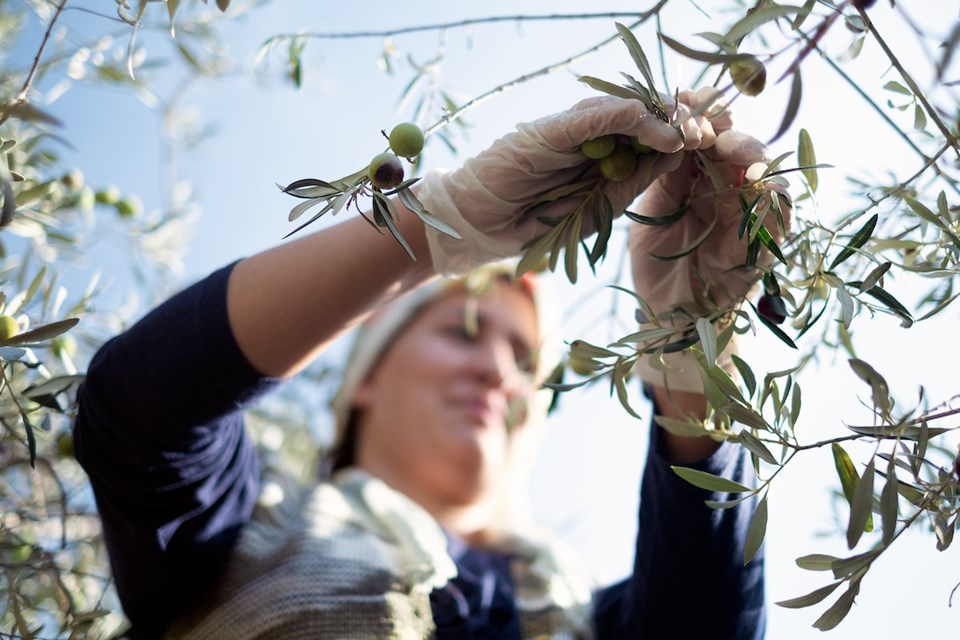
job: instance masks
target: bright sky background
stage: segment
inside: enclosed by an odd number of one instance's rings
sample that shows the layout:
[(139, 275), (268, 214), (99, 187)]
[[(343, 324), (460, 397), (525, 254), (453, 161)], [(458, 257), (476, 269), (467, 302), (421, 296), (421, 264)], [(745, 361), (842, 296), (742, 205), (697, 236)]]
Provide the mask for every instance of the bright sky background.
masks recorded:
[[(361, 167), (384, 146), (379, 131), (410, 117), (411, 109), (396, 111), (397, 99), (411, 75), (401, 60), (396, 78), (386, 77), (375, 65), (383, 41), (377, 39), (312, 42), (307, 46), (303, 89), (296, 91), (272, 78), (216, 81), (195, 87), (185, 103), (218, 127), (218, 134), (178, 166), (183, 176), (196, 186), (203, 211), (185, 259), (184, 282), (197, 279), (217, 267), (275, 244), (294, 227), (285, 219), (293, 202), (274, 186), (304, 177), (337, 178)], [(565, 396), (548, 432), (532, 485), (535, 518), (567, 540), (605, 582), (624, 576), (631, 566), (639, 476), (645, 452), (647, 424), (630, 419), (602, 385)], [(797, 640), (822, 636), (810, 626), (827, 605), (797, 611), (778, 608), (772, 602), (802, 595), (829, 582), (826, 575), (799, 570), (792, 560), (808, 553), (848, 554), (834, 520), (829, 493), (838, 487), (829, 448), (797, 457), (773, 484), (766, 549), (770, 625), (768, 638)], [(799, 125), (811, 131), (818, 159), (839, 169), (821, 172), (820, 212), (812, 213), (807, 202), (799, 213), (829, 219), (854, 209), (843, 197), (845, 173), (862, 176), (911, 175), (922, 163), (835, 75), (812, 57), (805, 67), (805, 98), (797, 125), (773, 146), (774, 154), (795, 148)], [(832, 636), (838, 638), (932, 637), (958, 625), (960, 606), (947, 608), (947, 597), (960, 578), (955, 548), (940, 554), (932, 534), (906, 534), (878, 561), (865, 580), (855, 608)], [(321, 3), (309, 0), (283, 0), (228, 25), (228, 41), (238, 64), (249, 68), (258, 47), (268, 35), (299, 30), (348, 31), (389, 28), (483, 16), (592, 11), (635, 11), (653, 3), (607, 2), (602, 7), (570, 2), (488, 0), (480, 6), (448, 2), (383, 2)], [(64, 135), (76, 148), (76, 159), (93, 185), (112, 183), (144, 195), (147, 211), (161, 207), (157, 118), (137, 100), (124, 94), (77, 88), (49, 108), (66, 122)], [(468, 97), (580, 51), (614, 32), (612, 20), (487, 25), (449, 31), (440, 82), (452, 93)], [(858, 354), (884, 374), (904, 404), (912, 401), (921, 382), (934, 403), (957, 393), (954, 372), (960, 349), (954, 339), (957, 308), (905, 332), (891, 317), (855, 323)], [(618, 71), (636, 72), (624, 47), (617, 43), (581, 63), (507, 92), (468, 114), (469, 137), (459, 141), (462, 158), (480, 151), (516, 123), (558, 111), (593, 93), (574, 79), (584, 73), (616, 81)], [(870, 413), (857, 403), (869, 393), (840, 356), (801, 377), (805, 400), (799, 430), (808, 442), (844, 434), (841, 420), (867, 422)], [(611, 327), (608, 317), (613, 295), (601, 288), (615, 279), (622, 255), (615, 250), (593, 278), (585, 268), (575, 291), (557, 279), (558, 295), (565, 303), (563, 338), (593, 336), (599, 343), (622, 334), (627, 326)], [(703, 15), (691, 2), (675, 0), (663, 11), (663, 31), (694, 47), (707, 48), (698, 31), (721, 31), (733, 21), (730, 14)], [(760, 97), (739, 99), (734, 106), (738, 127), (766, 140), (777, 129), (788, 87), (771, 85)], [(930, 64), (883, 0), (870, 13), (925, 87)], [(868, 41), (860, 58), (844, 67), (872, 94), (886, 101), (880, 86), (893, 78), (875, 43)], [(763, 334), (742, 349), (757, 371), (786, 369), (794, 364), (792, 352)], [(906, 9), (934, 33), (945, 37), (958, 17), (953, 0), (930, 0)], [(429, 33), (395, 38), (396, 47), (422, 61), (434, 55), (439, 36)], [(684, 86), (693, 81), (699, 68), (671, 57), (666, 65), (672, 84)], [(427, 168), (457, 165), (442, 145), (433, 141), (423, 157)], [(656, 68), (660, 65), (652, 22), (636, 32)], [(840, 25), (828, 43), (831, 53), (842, 51), (854, 36)], [(76, 13), (68, 16), (91, 33), (104, 27)], [(149, 55), (166, 55), (160, 46)]]

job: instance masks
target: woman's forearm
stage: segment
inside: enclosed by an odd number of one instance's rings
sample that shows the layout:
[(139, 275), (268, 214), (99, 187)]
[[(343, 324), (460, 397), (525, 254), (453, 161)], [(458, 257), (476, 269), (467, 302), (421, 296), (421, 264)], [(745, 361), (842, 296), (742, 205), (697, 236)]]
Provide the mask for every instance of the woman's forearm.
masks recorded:
[(305, 367), (336, 337), (356, 324), (381, 303), (423, 283), (435, 275), (432, 265), (422, 223), (398, 203), (402, 213), (398, 225), (417, 256), (417, 262), (413, 262), (387, 230), (380, 235), (359, 217), (254, 255), (236, 265), (229, 282), (227, 303), (230, 325), (241, 350), (253, 366), (264, 375), (283, 377), (294, 375)]

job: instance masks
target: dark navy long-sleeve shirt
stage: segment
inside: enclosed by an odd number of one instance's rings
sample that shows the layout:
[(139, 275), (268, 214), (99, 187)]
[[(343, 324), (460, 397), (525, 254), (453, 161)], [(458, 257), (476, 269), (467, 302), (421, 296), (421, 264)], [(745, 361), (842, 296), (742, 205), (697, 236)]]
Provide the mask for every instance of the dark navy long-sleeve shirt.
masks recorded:
[[(207, 587), (223, 567), (241, 528), (250, 519), (259, 490), (260, 470), (255, 446), (244, 428), (243, 410), (280, 383), (258, 373), (242, 354), (230, 329), (225, 298), (231, 268), (227, 266), (170, 299), (99, 350), (79, 391), (79, 410), (74, 431), (76, 456), (90, 477), (121, 602), (137, 638), (158, 638), (171, 621)], [(594, 624), (598, 638), (694, 638), (760, 640), (765, 626), (762, 551), (747, 567), (742, 564), (743, 545), (752, 507), (750, 501), (726, 510), (711, 510), (703, 501), (714, 496), (676, 477), (662, 453), (658, 428), (651, 426), (651, 441), (643, 478), (634, 571), (628, 579), (595, 593)], [(519, 638), (508, 561), (496, 553), (469, 549), (453, 555), (460, 574), (451, 584), (430, 596), (438, 638)], [(724, 444), (707, 460), (690, 466), (748, 484), (752, 475), (748, 459), (736, 445)], [(495, 583), (492, 600), (483, 582)]]

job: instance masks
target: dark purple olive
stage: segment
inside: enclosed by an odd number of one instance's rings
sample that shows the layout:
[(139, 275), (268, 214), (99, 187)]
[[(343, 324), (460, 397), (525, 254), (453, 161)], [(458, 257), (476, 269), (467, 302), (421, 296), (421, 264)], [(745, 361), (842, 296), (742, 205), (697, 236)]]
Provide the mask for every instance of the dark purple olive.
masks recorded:
[(787, 312), (785, 304), (782, 298), (779, 294), (763, 294), (760, 298), (757, 304), (757, 312), (764, 318), (778, 325), (783, 323), (787, 316)]
[(397, 186), (403, 181), (404, 175), (404, 169), (401, 161), (394, 153), (384, 152), (374, 157), (369, 166), (368, 171), (368, 177), (373, 185), (381, 189), (389, 189)]
[(874, 5), (876, 0), (852, 0), (852, 4), (856, 9), (861, 10), (866, 10), (870, 8)]

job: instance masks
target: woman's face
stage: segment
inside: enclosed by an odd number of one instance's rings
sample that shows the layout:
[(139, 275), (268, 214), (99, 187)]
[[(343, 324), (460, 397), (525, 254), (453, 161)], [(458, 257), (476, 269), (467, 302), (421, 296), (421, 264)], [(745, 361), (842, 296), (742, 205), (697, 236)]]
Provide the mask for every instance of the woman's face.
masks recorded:
[[(511, 419), (534, 391), (530, 369), (539, 335), (535, 309), (529, 294), (515, 287), (499, 283), (478, 298), (463, 292), (448, 293), (426, 307), (394, 340), (366, 382), (361, 385), (355, 397), (358, 433), (357, 464), (434, 512), (449, 507), (462, 507), (483, 501), (503, 475)], [(475, 312), (476, 331), (468, 330), (467, 317)]]

